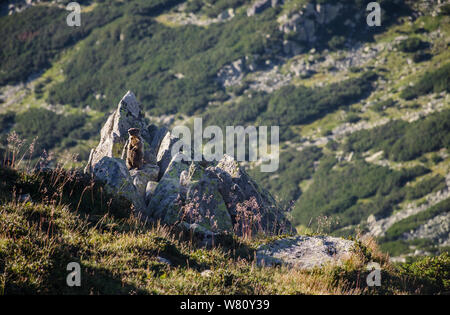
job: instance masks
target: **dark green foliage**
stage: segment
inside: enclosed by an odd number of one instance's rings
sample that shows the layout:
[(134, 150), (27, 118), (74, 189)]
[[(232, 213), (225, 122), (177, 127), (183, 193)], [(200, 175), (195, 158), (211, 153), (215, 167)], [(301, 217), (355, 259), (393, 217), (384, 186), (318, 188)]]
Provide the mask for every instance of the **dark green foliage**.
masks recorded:
[(229, 125), (240, 125), (257, 122), (259, 118), (266, 110), (270, 95), (263, 93), (252, 93), (251, 97), (244, 95), (239, 102), (233, 102), (232, 104), (222, 105), (212, 110), (206, 112), (204, 118), (206, 122), (205, 125), (218, 125), (222, 127)]
[(397, 48), (401, 51), (407, 53), (415, 52), (419, 50), (423, 49), (427, 47), (427, 43), (424, 42), (418, 38), (414, 37), (412, 37), (404, 40), (397, 45)]
[(345, 43), (346, 39), (344, 36), (333, 36), (329, 42), (328, 41), (328, 45), (332, 50), (336, 50), (342, 48)]
[[(134, 0), (125, 2), (103, 1), (92, 11), (82, 15), (82, 27), (70, 28), (65, 25), (65, 10), (34, 7), (17, 16), (23, 25), (18, 27), (10, 17), (1, 20), (8, 32), (2, 32), (7, 49), (2, 50), (1, 67), (6, 70), (0, 83), (24, 80), (31, 74), (46, 67), (59, 51), (90, 35), (86, 43), (64, 70), (66, 81), (51, 88), (49, 102), (79, 106), (84, 103), (101, 110), (109, 109), (126, 90), (133, 90), (152, 114), (165, 114), (179, 112), (191, 114), (203, 110), (210, 101), (223, 101), (227, 96), (215, 80), (217, 71), (226, 64), (245, 56), (252, 58), (257, 55), (255, 62), (260, 63), (281, 53), (283, 36), (279, 31), (275, 17), (279, 9), (269, 9), (251, 18), (239, 13), (233, 18), (233, 22), (213, 24), (208, 27), (184, 26), (169, 28), (154, 22), (153, 17), (179, 3), (179, 0)], [(220, 1), (189, 1), (188, 11), (198, 11), (213, 16), (230, 7), (236, 8), (251, 2), (246, 0)], [(393, 22), (403, 4), (387, 0), (382, 3), (383, 8), (395, 8), (383, 14), (389, 23)], [(340, 34), (334, 24), (317, 34), (324, 39), (348, 35), (349, 29)], [(366, 1), (354, 1), (344, 13), (351, 15), (367, 5)], [(105, 93), (106, 99), (98, 100), (93, 96), (99, 92)], [(25, 34), (26, 39), (24, 43), (14, 40), (18, 35)], [(184, 73), (184, 79), (177, 79), (173, 73)], [(98, 32), (91, 33), (92, 28), (103, 26)], [(38, 86), (36, 90), (37, 97), (43, 96)], [(30, 34), (34, 35), (33, 40), (28, 40)]]
[(39, 139), (36, 143), (35, 151), (33, 153), (33, 157), (40, 155), (44, 149), (49, 150), (59, 143), (71, 133), (85, 124), (85, 116), (83, 115), (75, 114), (64, 116), (45, 109), (40, 109), (32, 108), (16, 117), (15, 131), (23, 138), (30, 140), (37, 137)]
[(255, 123), (259, 125), (276, 125), (280, 126), (280, 138), (283, 140), (291, 140), (294, 136), (288, 126), (299, 124), (306, 124), (329, 113), (334, 111), (339, 108), (347, 106), (365, 97), (372, 89), (372, 81), (376, 78), (376, 74), (368, 72), (359, 77), (323, 87), (319, 88), (310, 88), (302, 86), (298, 87), (291, 85), (282, 88), (270, 94), (259, 92), (254, 92), (250, 95), (245, 95), (238, 101), (209, 110), (205, 113), (204, 118), (207, 124), (212, 124), (224, 127), (228, 125), (244, 125), (250, 123)]
[(440, 190), (446, 188), (446, 182), (444, 177), (440, 175), (437, 175), (421, 181), (414, 186), (408, 188), (406, 198), (410, 200), (417, 199), (422, 197), (432, 192)]
[[(406, 240), (400, 239), (393, 241), (386, 241), (380, 244), (380, 249), (384, 252), (388, 253), (392, 256), (400, 256), (400, 255), (413, 252), (417, 249), (426, 251), (434, 255), (438, 255), (446, 251), (444, 247), (438, 247), (433, 240), (429, 239), (419, 238), (421, 239)], [(420, 260), (420, 258), (416, 256), (407, 257), (407, 261), (414, 260)]]
[(90, 34), (93, 28), (100, 27), (119, 16), (120, 12), (117, 7), (121, 5), (114, 1), (107, 4), (97, 6), (92, 12), (82, 14), (82, 25), (78, 27), (69, 27), (66, 23), (67, 10), (46, 6), (33, 6), (20, 14), (4, 17), (0, 20), (2, 46), (0, 50), (0, 85), (9, 84), (27, 80), (30, 75), (38, 73), (49, 67), (52, 60), (58, 52)]
[(0, 203), (11, 198), (12, 193), (13, 191), (14, 183), (18, 180), (19, 176), (16, 171), (6, 167), (3, 167), (3, 156), (1, 157), (2, 159), (0, 165)]
[(404, 130), (406, 129), (407, 123), (403, 121), (393, 121), (383, 126), (377, 127), (370, 130), (362, 130), (349, 135), (347, 140), (345, 144), (345, 150), (348, 152), (354, 151), (360, 153), (370, 150), (387, 149), (399, 138), (404, 134)]
[(9, 111), (3, 114), (0, 114), (0, 125), (2, 129), (1, 131), (4, 132), (8, 130), (15, 122), (16, 115), (15, 112), (11, 111)]
[(267, 111), (262, 117), (264, 121), (282, 126), (308, 123), (329, 113), (343, 106), (347, 106), (360, 100), (365, 97), (372, 89), (372, 81), (376, 79), (377, 75), (372, 72), (367, 72), (358, 78), (350, 79), (340, 83), (335, 83), (325, 87), (318, 88), (314, 88), (287, 86), (273, 93), (268, 103)]
[(410, 264), (402, 264), (400, 267), (401, 273), (406, 276), (409, 281), (414, 280), (410, 283), (414, 287), (422, 287), (424, 294), (433, 294), (437, 292), (450, 292), (450, 256), (448, 252), (445, 252), (440, 255), (435, 257), (425, 257), (417, 261)]
[[(400, 190), (407, 182), (429, 171), (420, 167), (399, 171), (395, 171), (388, 168), (371, 164), (358, 160), (353, 163), (346, 163), (336, 164), (336, 160), (328, 158), (322, 160), (319, 168), (313, 177), (313, 182), (307, 191), (303, 193), (296, 203), (293, 211), (294, 223), (307, 225), (321, 215), (339, 217), (339, 223), (335, 228), (348, 225), (358, 224), (372, 214), (382, 217), (389, 215), (393, 210), (393, 206), (403, 200), (405, 194)], [(375, 198), (370, 202), (359, 202), (368, 198)]]
[(435, 164), (437, 164), (443, 161), (443, 158), (437, 154), (434, 153), (431, 157), (431, 161)]
[[(231, 23), (210, 25), (207, 29), (191, 25), (169, 28), (147, 16), (127, 16), (103, 28), (88, 38), (86, 47), (81, 49), (65, 69), (67, 80), (61, 84), (55, 85), (50, 94), (49, 100), (54, 103), (67, 103), (77, 106), (88, 103), (97, 109), (105, 110), (117, 102), (126, 90), (133, 90), (139, 99), (152, 114), (165, 114), (181, 112), (190, 114), (205, 108), (209, 101), (218, 100), (223, 101), (226, 96), (216, 79), (216, 74), (224, 65), (244, 56), (260, 55), (263, 60), (271, 57), (265, 54), (265, 49), (271, 47), (273, 55), (279, 53), (281, 46), (279, 45), (280, 37), (273, 11), (270, 10), (251, 18), (241, 15), (236, 16)], [(98, 100), (93, 96), (100, 90), (106, 95), (106, 100)], [(175, 73), (183, 73), (184, 78), (179, 79), (174, 76)], [(266, 38), (264, 34), (271, 34), (271, 38)], [(122, 33), (124, 40), (119, 40)]]
[(123, 197), (114, 196), (106, 192), (104, 185), (100, 182), (95, 181), (88, 175), (75, 171), (69, 171), (58, 168), (54, 170), (38, 171), (31, 173), (22, 173), (4, 166), (0, 163), (0, 174), (2, 179), (0, 186), (2, 192), (0, 202), (5, 202), (10, 200), (14, 194), (30, 194), (33, 201), (45, 201), (54, 200), (55, 203), (61, 203), (68, 206), (71, 211), (77, 211), (80, 213), (92, 215), (102, 215), (107, 212), (119, 218), (128, 217), (130, 213), (130, 202), (125, 200)]
[(435, 70), (425, 73), (415, 85), (411, 87), (409, 86), (401, 92), (401, 97), (407, 100), (413, 99), (419, 96), (429, 94), (429, 93), (450, 92), (450, 63), (448, 63)]
[(425, 153), (440, 149), (444, 147), (448, 148), (450, 145), (450, 136), (448, 132), (450, 129), (450, 110), (446, 110), (441, 112), (430, 115), (424, 119), (409, 123), (402, 121), (394, 121), (382, 126), (369, 130), (365, 130), (354, 133), (348, 137), (348, 140), (345, 146), (345, 150), (349, 152), (354, 151), (361, 153), (370, 149), (375, 150), (383, 150), (388, 158), (397, 161), (407, 161), (418, 157)]
[(450, 199), (445, 199), (447, 200), (442, 201), (430, 208), (425, 211), (419, 213), (415, 215), (407, 217), (407, 218), (400, 221), (391, 226), (387, 231), (382, 241), (394, 241), (400, 239), (404, 233), (408, 232), (417, 228), (425, 223), (430, 219), (440, 214), (447, 213), (450, 209)]
[(249, 173), (254, 179), (261, 183), (264, 188), (270, 191), (281, 203), (284, 208), (289, 207), (291, 203), (298, 199), (301, 193), (299, 185), (301, 181), (308, 179), (314, 174), (314, 162), (319, 160), (322, 156), (322, 152), (321, 149), (311, 146), (299, 152), (299, 151), (292, 149), (280, 152), (280, 157), (279, 168), (276, 173), (265, 173), (259, 172), (259, 167), (253, 170)]
[(251, 3), (251, 0), (193, 0), (188, 2), (187, 1), (185, 11), (190, 12), (209, 15), (207, 16), (214, 18), (224, 11), (229, 8), (236, 8), (244, 4)]
[(131, 15), (152, 16), (156, 16), (160, 14), (165, 10), (169, 9), (183, 2), (183, 0), (135, 0), (131, 1), (126, 4), (125, 13), (127, 15)]
[(429, 60), (432, 58), (432, 55), (428, 53), (422, 52), (418, 52), (413, 55), (413, 60), (416, 64), (417, 63)]
[[(321, 25), (317, 25), (315, 32), (319, 40), (314, 43), (314, 47), (320, 49), (334, 49), (342, 46), (347, 39), (349, 42), (356, 41), (372, 41), (375, 34), (383, 32), (391, 25), (396, 22), (398, 17), (410, 14), (411, 11), (405, 1), (387, 0), (376, 1), (380, 4), (381, 10), (381, 26), (375, 27), (368, 27), (366, 19), (367, 15), (366, 12), (367, 4), (374, 1), (366, 0), (346, 0), (341, 3), (345, 5), (345, 9), (341, 10), (339, 16), (330, 23)], [(313, 1), (313, 3), (327, 3), (336, 4), (336, 0), (323, 0), (319, 1)], [(347, 20), (353, 21), (353, 25), (342, 23)]]
[(440, 15), (445, 16), (449, 16), (450, 14), (450, 4), (445, 4), (440, 7)]
[(395, 105), (395, 101), (393, 99), (389, 98), (389, 99), (375, 103), (372, 107), (372, 108), (374, 111), (381, 112), (390, 107), (392, 107)]
[(346, 121), (349, 123), (355, 123), (361, 120), (361, 119), (357, 114), (353, 113), (349, 113), (346, 118)]

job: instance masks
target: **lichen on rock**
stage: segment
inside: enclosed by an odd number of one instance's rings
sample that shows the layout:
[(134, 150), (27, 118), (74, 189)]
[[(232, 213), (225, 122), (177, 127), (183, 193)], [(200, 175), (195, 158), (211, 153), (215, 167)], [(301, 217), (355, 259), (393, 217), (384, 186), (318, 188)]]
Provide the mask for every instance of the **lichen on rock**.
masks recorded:
[(277, 265), (283, 265), (300, 269), (311, 269), (315, 267), (319, 267), (327, 263), (334, 264), (339, 264), (345, 259), (350, 257), (355, 243), (352, 241), (330, 236), (298, 236), (281, 239), (268, 244), (262, 245), (257, 249), (256, 256), (258, 265), (272, 266)]

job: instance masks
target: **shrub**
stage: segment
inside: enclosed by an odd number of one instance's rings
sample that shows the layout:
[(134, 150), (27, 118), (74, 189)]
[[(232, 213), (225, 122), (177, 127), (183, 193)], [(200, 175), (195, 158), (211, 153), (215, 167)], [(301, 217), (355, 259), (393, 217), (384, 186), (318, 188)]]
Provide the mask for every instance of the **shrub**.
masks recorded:
[(16, 122), (15, 129), (19, 135), (27, 140), (30, 140), (37, 137), (40, 140), (36, 143), (36, 147), (32, 156), (35, 157), (40, 155), (44, 149), (47, 151), (59, 143), (73, 131), (83, 126), (85, 122), (85, 116), (81, 114), (75, 114), (64, 116), (45, 109), (32, 108), (16, 117)]
[(417, 228), (425, 223), (430, 219), (440, 214), (448, 212), (450, 208), (450, 199), (442, 201), (430, 208), (425, 211), (419, 213), (408, 217), (396, 223), (389, 228), (386, 232), (384, 237), (382, 241), (394, 241), (400, 239), (404, 233), (408, 232)]
[(432, 114), (421, 120), (410, 123), (402, 121), (394, 121), (382, 126), (369, 130), (363, 130), (350, 135), (345, 143), (344, 148), (347, 152), (354, 151), (362, 153), (370, 149), (375, 150), (383, 150), (389, 159), (397, 161), (407, 161), (421, 156), (425, 153), (434, 151), (444, 147), (450, 147), (450, 137), (448, 133), (450, 126), (450, 110), (445, 110), (441, 112)]
[(333, 36), (329, 42), (328, 41), (328, 45), (331, 49), (336, 50), (337, 50), (343, 47), (346, 41), (346, 37), (342, 36)]
[(346, 121), (349, 123), (355, 123), (361, 120), (361, 119), (358, 115), (353, 113), (349, 113), (347, 116)]
[[(393, 212), (393, 207), (404, 199), (403, 188), (407, 182), (430, 171), (421, 167), (417, 167), (400, 171), (395, 171), (386, 167), (370, 164), (358, 159), (351, 163), (344, 163), (337, 164), (335, 159), (328, 157), (322, 159), (319, 168), (314, 174), (312, 184), (300, 197), (295, 204), (292, 215), (296, 224), (308, 225), (310, 221), (319, 216), (326, 216), (339, 217), (339, 224), (335, 226), (335, 230), (345, 226), (358, 224), (372, 213), (380, 217), (384, 217)], [(371, 198), (370, 202), (361, 203), (358, 201)]]
[(427, 47), (427, 43), (426, 43), (415, 37), (413, 37), (404, 40), (397, 45), (397, 48), (401, 51), (407, 53), (415, 52), (426, 47)]
[(400, 96), (405, 99), (408, 100), (416, 98), (416, 97), (430, 93), (437, 93), (445, 91), (450, 93), (450, 63), (447, 63), (439, 68), (429, 72), (426, 72), (415, 85), (411, 87), (409, 86), (404, 90), (402, 92)]
[(434, 191), (435, 191), (446, 188), (446, 183), (445, 178), (440, 175), (436, 175), (436, 176), (431, 177), (418, 183), (413, 187), (409, 187), (406, 197), (407, 199), (411, 200), (420, 198)]
[(393, 99), (389, 98), (389, 99), (375, 103), (372, 107), (374, 111), (381, 112), (385, 110), (390, 107), (393, 107), (396, 103)]
[(428, 53), (420, 52), (418, 52), (414, 54), (412, 59), (413, 59), (414, 62), (417, 63), (429, 60), (432, 58), (432, 55)]
[(269, 100), (266, 113), (262, 116), (263, 120), (276, 123), (280, 125), (291, 125), (307, 123), (321, 117), (327, 113), (341, 107), (350, 105), (365, 97), (372, 89), (372, 81), (376, 79), (377, 75), (372, 72), (368, 72), (357, 78), (349, 79), (341, 83), (335, 83), (323, 88), (317, 88), (313, 89), (300, 86), (301, 87), (288, 86), (280, 89), (272, 94)]
[(427, 294), (432, 294), (438, 292), (450, 292), (450, 256), (448, 252), (445, 252), (440, 255), (435, 257), (425, 257), (417, 261), (410, 264), (404, 264), (400, 266), (401, 273), (407, 277), (410, 281), (413, 280), (412, 285), (416, 287), (423, 287), (422, 293)]

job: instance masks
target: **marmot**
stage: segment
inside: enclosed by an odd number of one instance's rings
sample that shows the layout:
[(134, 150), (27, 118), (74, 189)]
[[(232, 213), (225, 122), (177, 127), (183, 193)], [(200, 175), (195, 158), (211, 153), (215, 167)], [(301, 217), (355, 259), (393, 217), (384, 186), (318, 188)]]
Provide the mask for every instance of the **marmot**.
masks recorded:
[(129, 136), (127, 148), (126, 160), (126, 164), (129, 170), (134, 168), (139, 169), (143, 166), (143, 159), (144, 155), (143, 150), (143, 142), (140, 135), (140, 130), (137, 128), (130, 128), (128, 131)]

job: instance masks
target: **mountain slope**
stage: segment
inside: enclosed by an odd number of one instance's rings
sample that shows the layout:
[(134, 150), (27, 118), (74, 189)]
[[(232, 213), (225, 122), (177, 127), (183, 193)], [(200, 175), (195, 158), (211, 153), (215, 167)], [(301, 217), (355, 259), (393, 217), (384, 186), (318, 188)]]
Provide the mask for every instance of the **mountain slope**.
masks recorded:
[[(144, 105), (148, 119), (171, 127), (180, 124), (192, 125), (192, 117), (202, 117), (205, 125), (279, 125), (281, 129), (281, 158), (279, 172), (264, 174), (248, 162), (249, 171), (291, 211), (291, 217), (301, 231), (321, 230), (339, 235), (354, 235), (357, 230), (379, 237), (383, 249), (396, 256), (430, 254), (448, 251), (449, 234), (447, 206), (450, 170), (448, 125), (450, 105), (449, 90), (449, 4), (436, 1), (379, 1), (382, 10), (382, 27), (368, 27), (366, 23), (366, 1), (313, 1), (306, 0), (276, 1), (258, 8), (257, 1), (243, 0), (223, 1), (198, 0), (180, 1), (166, 0), (136, 1), (82, 1), (82, 28), (70, 28), (65, 25), (64, 1), (59, 5), (43, 1), (20, 12), (0, 17), (2, 44), (0, 54), (0, 138), (4, 151), (7, 146), (7, 134), (14, 129), (29, 141), (38, 136), (35, 158), (45, 149), (52, 152), (60, 159), (69, 154), (79, 154), (79, 167), (88, 159), (89, 150), (98, 140), (97, 131), (116, 102), (128, 90), (133, 90)], [(50, 121), (53, 134), (41, 124)]]

